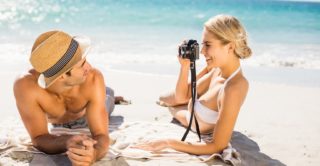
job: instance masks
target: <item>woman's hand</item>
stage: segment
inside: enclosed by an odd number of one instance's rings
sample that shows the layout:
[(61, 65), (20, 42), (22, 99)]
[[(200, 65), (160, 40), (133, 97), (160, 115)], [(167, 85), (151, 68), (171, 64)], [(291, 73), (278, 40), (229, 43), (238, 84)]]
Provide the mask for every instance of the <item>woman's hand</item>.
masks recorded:
[(132, 147), (134, 148), (150, 151), (157, 152), (155, 151), (160, 151), (166, 148), (169, 148), (168, 140), (164, 139), (160, 140), (154, 140), (141, 143), (138, 144)]
[(185, 68), (189, 68), (190, 66), (190, 59), (185, 58), (185, 59), (181, 57), (178, 55), (178, 59), (181, 66), (181, 67)]
[[(177, 57), (178, 57), (179, 62), (181, 65), (181, 67), (188, 68), (190, 65), (190, 60), (186, 58), (187, 59), (182, 58), (179, 54)], [(187, 41), (185, 40), (179, 45), (178, 46), (178, 50), (179, 50), (181, 46), (187, 44)]]

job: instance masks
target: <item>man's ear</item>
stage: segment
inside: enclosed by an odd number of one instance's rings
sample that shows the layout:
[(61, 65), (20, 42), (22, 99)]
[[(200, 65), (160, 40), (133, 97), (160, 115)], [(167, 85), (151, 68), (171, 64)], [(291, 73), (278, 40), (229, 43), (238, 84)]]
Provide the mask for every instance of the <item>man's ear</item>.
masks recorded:
[(62, 80), (66, 78), (67, 76), (65, 72), (64, 74), (63, 74), (60, 76), (59, 76), (58, 80)]

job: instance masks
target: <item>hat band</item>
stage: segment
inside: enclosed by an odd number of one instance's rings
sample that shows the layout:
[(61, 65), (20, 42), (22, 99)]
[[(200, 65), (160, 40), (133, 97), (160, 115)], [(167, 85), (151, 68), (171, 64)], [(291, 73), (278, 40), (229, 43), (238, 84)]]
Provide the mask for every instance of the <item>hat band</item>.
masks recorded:
[(57, 63), (47, 70), (43, 72), (43, 75), (48, 78), (53, 76), (57, 73), (71, 60), (75, 53), (78, 47), (78, 42), (73, 39), (72, 39), (70, 44), (69, 47), (66, 52), (62, 57)]

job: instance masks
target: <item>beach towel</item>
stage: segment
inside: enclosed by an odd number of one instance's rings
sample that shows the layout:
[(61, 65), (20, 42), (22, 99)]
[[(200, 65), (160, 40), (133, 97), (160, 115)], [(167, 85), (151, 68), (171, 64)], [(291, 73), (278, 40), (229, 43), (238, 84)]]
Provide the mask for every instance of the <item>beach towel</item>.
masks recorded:
[[(155, 153), (134, 148), (132, 146), (140, 142), (157, 139), (166, 138), (180, 139), (185, 129), (183, 127), (170, 123), (166, 124), (162, 123), (148, 122), (134, 122), (130, 123), (126, 123), (120, 126), (118, 131), (112, 132), (110, 136), (114, 139), (114, 143), (109, 149), (120, 156), (128, 158), (140, 159), (163, 160), (173, 160), (181, 162), (195, 161), (202, 162), (206, 162), (217, 159), (221, 160), (227, 164), (234, 165), (240, 165), (241, 162), (240, 155), (232, 146), (231, 144), (221, 153), (217, 153), (210, 155), (202, 155), (198, 156), (176, 151), (171, 149), (167, 149), (160, 152)], [(191, 142), (195, 142), (199, 139), (195, 133), (190, 133), (187, 140)], [(207, 142), (211, 141), (212, 135), (202, 135), (202, 139)]]
[[(9, 119), (2, 121), (1, 124), (7, 124), (1, 126), (7, 126), (5, 127), (1, 127), (0, 134), (0, 166), (18, 166), (22, 165), (41, 166), (45, 165), (52, 166), (72, 166), (69, 160), (65, 154), (48, 155), (38, 150), (32, 146), (31, 140), (20, 119), (14, 118), (9, 118)], [(90, 135), (90, 132), (88, 128), (83, 128), (71, 129), (60, 127), (54, 127), (49, 124), (49, 129), (50, 133), (57, 135), (62, 134), (85, 134)], [(119, 163), (123, 162), (123, 160), (117, 158), (112, 154), (108, 154), (105, 158), (96, 164), (94, 165), (115, 165)], [(123, 117), (119, 116), (113, 116), (110, 120), (109, 131), (111, 132), (117, 129), (119, 125), (123, 122)], [(125, 165), (124, 163), (120, 165)]]
[[(284, 164), (260, 152), (258, 144), (240, 132), (233, 132), (230, 144), (222, 153), (198, 156), (175, 151), (170, 149), (167, 149), (159, 153), (153, 153), (138, 149), (130, 148), (135, 144), (142, 141), (154, 139), (169, 138), (174, 138), (179, 139), (186, 129), (173, 123), (145, 122), (127, 122), (123, 123), (123, 117), (120, 116), (116, 117), (111, 117), (109, 126), (110, 134), (110, 146), (108, 154), (93, 166), (115, 165), (126, 166), (133, 161), (136, 163), (132, 165), (148, 165), (149, 162), (154, 164), (160, 162), (164, 165), (167, 163), (179, 164), (184, 163), (187, 165), (194, 162), (198, 165), (252, 165), (267, 166), (271, 165), (276, 166), (283, 166)], [(13, 166), (28, 165), (35, 166), (39, 165), (60, 166), (71, 166), (70, 162), (65, 154), (49, 155), (43, 153), (32, 147), (30, 139), (20, 119), (9, 119), (11, 120), (1, 122), (0, 124), (11, 124), (1, 128), (0, 133), (0, 166)], [(89, 129), (79, 129), (73, 130), (62, 128), (55, 128), (50, 131), (56, 134), (60, 134), (64, 133), (73, 134), (79, 133), (90, 134)], [(186, 141), (193, 142), (198, 140), (196, 133), (190, 133)], [(202, 135), (203, 141), (210, 141), (212, 135)]]

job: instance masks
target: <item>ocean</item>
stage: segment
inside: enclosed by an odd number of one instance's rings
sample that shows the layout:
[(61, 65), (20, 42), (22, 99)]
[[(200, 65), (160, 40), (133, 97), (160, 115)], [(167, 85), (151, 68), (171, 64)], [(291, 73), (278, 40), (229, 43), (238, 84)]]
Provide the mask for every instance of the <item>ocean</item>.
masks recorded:
[[(128, 70), (139, 72), (159, 74), (177, 74), (179, 65), (177, 59), (177, 46), (182, 40), (191, 38), (201, 41), (202, 30), (204, 22), (214, 15), (221, 14), (229, 14), (238, 18), (245, 27), (249, 35), (249, 45), (253, 51), (253, 56), (243, 61), (243, 66), (252, 67), (260, 66), (290, 70), (305, 69), (316, 71), (320, 70), (320, 1), (294, 1), (238, 0), (217, 1), (213, 0), (99, 0), (95, 1), (87, 0), (12, 0), (8, 1), (2, 0), (0, 4), (0, 64), (8, 69), (16, 70), (29, 65), (28, 61), (32, 45), (36, 37), (43, 32), (55, 29), (63, 30), (73, 35), (85, 35), (90, 37), (92, 41), (92, 49), (88, 59), (93, 63), (103, 69)], [(205, 65), (203, 56), (197, 63), (200, 67)]]

